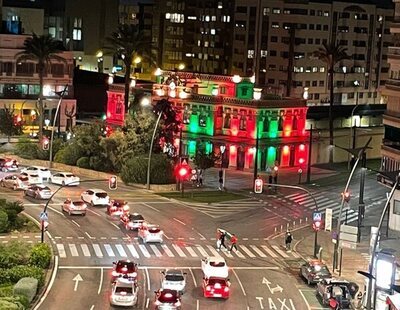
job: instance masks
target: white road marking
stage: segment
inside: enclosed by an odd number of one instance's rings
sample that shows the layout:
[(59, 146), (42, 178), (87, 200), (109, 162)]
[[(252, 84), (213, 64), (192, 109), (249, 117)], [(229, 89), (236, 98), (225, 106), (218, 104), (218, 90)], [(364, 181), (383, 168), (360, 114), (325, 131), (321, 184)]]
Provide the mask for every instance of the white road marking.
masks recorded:
[(147, 280), (147, 288), (149, 292), (151, 288), (150, 284), (150, 280), (149, 273), (147, 268), (143, 269), (145, 270), (145, 272)]
[(279, 248), (280, 247), (276, 245), (272, 245), (272, 248), (282, 256), (282, 257), (287, 258), (289, 257), (284, 251)]
[(191, 248), (193, 247), (187, 246), (185, 247), (186, 249), (192, 257), (197, 257), (197, 256), (196, 252)]
[(206, 251), (204, 250), (202, 246), (198, 245), (196, 245), (197, 250), (198, 250), (203, 257), (207, 257), (208, 255)]
[(254, 245), (250, 245), (251, 249), (261, 257), (267, 257), (265, 254)]
[(133, 257), (138, 258), (139, 258), (139, 254), (138, 253), (133, 245), (134, 244), (127, 244), (127, 246)]
[(173, 247), (180, 257), (186, 257), (186, 254), (182, 251), (180, 247), (175, 244), (172, 245)]
[(60, 257), (61, 258), (65, 258), (66, 256), (66, 254), (65, 249), (63, 244), (59, 244), (55, 245), (57, 246), (58, 253)]
[(87, 257), (91, 256), (89, 249), (87, 245), (88, 244), (80, 244), (82, 251), (85, 257)]
[(109, 223), (115, 227), (119, 230), (120, 230), (120, 227), (114, 223), (110, 222)]
[(104, 247), (109, 257), (115, 257), (115, 255), (110, 244), (104, 244)]
[(304, 295), (301, 289), (299, 289), (299, 291), (304, 301), (307, 306), (308, 310), (315, 309), (325, 309), (323, 308), (319, 308), (311, 307), (308, 302), (306, 297)]
[(234, 269), (232, 269), (233, 272), (236, 278), (237, 279), (242, 291), (244, 296), (246, 296), (246, 293), (244, 289), (243, 285)]
[(73, 222), (76, 226), (80, 227), (80, 226), (75, 220), (71, 220), (71, 222)]
[(93, 310), (95, 307), (96, 306), (92, 305), (89, 310)]
[(200, 308), (199, 301), (197, 298), (196, 303), (196, 310), (199, 310)]
[(246, 257), (239, 251), (235, 251), (234, 253), (240, 258), (245, 259)]
[(169, 237), (164, 233), (163, 232), (163, 236), (167, 238), (168, 240), (172, 240), (173, 239)]
[(146, 248), (143, 244), (139, 244), (139, 248), (145, 257), (149, 258), (150, 257), (150, 253), (148, 252)]
[(85, 234), (91, 239), (95, 239), (95, 238), (91, 236), (88, 232), (85, 231)]
[(118, 252), (119, 252), (120, 256), (125, 257), (127, 257), (127, 255), (122, 245), (120, 244), (116, 244), (115, 247), (116, 247)]
[(47, 208), (53, 211), (54, 212), (55, 212), (65, 217), (65, 215), (60, 211), (53, 208), (49, 206)]
[(189, 270), (191, 274), (193, 281), (195, 287), (197, 287), (197, 283), (196, 279), (192, 270), (192, 268), (189, 268)]
[(97, 244), (92, 244), (94, 250), (97, 257), (103, 257), (103, 255), (99, 245)]
[(86, 210), (93, 213), (94, 214), (100, 217), (102, 216), (98, 213), (94, 211), (89, 208), (86, 209)]
[(243, 245), (239, 245), (239, 246), (249, 257), (254, 258), (256, 257), (247, 247)]
[(233, 258), (233, 255), (228, 251), (222, 251), (223, 254), (230, 258)]
[(72, 256), (75, 256), (73, 257), (79, 256), (77, 249), (75, 244), (69, 244), (69, 248)]
[[(59, 269), (99, 269), (103, 268), (104, 269), (110, 270), (114, 267), (108, 265), (102, 266), (88, 266), (70, 265), (67, 265), (63, 266), (59, 266)], [(266, 266), (254, 267), (248, 266), (244, 266), (242, 267), (230, 267), (230, 269), (239, 270), (279, 270), (280, 268), (281, 267), (273, 266)], [(176, 269), (178, 267), (174, 266), (170, 266), (166, 265), (168, 266), (138, 266), (138, 269), (142, 270), (146, 268), (150, 270)], [(194, 270), (199, 270), (201, 269), (200, 265), (199, 267), (185, 266), (181, 266), (178, 268), (183, 269), (188, 269), (190, 268)]]
[(186, 224), (178, 219), (177, 218), (173, 218), (174, 220), (185, 226), (186, 226)]
[(146, 303), (146, 310), (149, 306), (150, 300), (151, 299), (147, 298)]
[(57, 275), (59, 264), (58, 256), (56, 254), (55, 259), (54, 267), (49, 284), (46, 289), (44, 293), (41, 297), (39, 302), (38, 302), (33, 310), (38, 310), (46, 298), (52, 287), (54, 283), (55, 279)]
[(156, 245), (151, 244), (150, 247), (154, 253), (157, 257), (161, 257), (162, 255), (162, 254), (158, 249), (156, 246)]
[(276, 258), (279, 256), (274, 252), (267, 246), (265, 245), (260, 246), (262, 247), (264, 251), (268, 253), (271, 257)]
[(201, 238), (201, 240), (205, 240), (206, 239), (201, 233), (197, 232), (197, 233)]
[(160, 212), (160, 210), (156, 209), (156, 208), (151, 206), (147, 203), (146, 202), (142, 202), (142, 204), (149, 208), (150, 208), (155, 211), (158, 212)]
[(208, 249), (213, 255), (214, 256), (221, 257), (221, 256), (217, 250), (212, 246), (210, 245), (206, 245), (206, 246)]
[(100, 294), (102, 286), (103, 280), (103, 268), (101, 268), (100, 279), (100, 281), (98, 289), (98, 295)]
[(171, 250), (166, 246), (168, 245), (162, 244), (161, 246), (166, 254), (168, 255), (166, 256), (173, 257), (174, 257), (174, 255)]

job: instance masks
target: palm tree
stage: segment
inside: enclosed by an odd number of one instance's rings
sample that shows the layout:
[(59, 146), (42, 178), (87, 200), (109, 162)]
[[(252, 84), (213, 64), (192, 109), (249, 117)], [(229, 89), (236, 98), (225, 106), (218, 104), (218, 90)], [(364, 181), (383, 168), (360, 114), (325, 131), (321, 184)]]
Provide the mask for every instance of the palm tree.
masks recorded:
[(124, 24), (118, 26), (118, 30), (112, 33), (111, 36), (106, 38), (106, 42), (111, 45), (104, 47), (118, 57), (122, 59), (125, 66), (125, 73), (124, 77), (125, 81), (125, 96), (124, 100), (125, 108), (125, 113), (128, 113), (129, 105), (129, 91), (131, 79), (132, 64), (136, 57), (145, 57), (151, 60), (151, 41), (149, 36), (148, 38), (137, 25), (130, 25)]
[(16, 62), (29, 61), (37, 62), (37, 70), (39, 77), (39, 94), (38, 103), (39, 125), (39, 141), (42, 141), (43, 131), (44, 114), (43, 97), (43, 79), (47, 67), (52, 61), (56, 61), (66, 63), (66, 60), (62, 57), (58, 55), (63, 52), (62, 42), (56, 40), (49, 35), (41, 35), (39, 36), (33, 33), (32, 37), (28, 37), (24, 42), (24, 46), (22, 51), (16, 54)]
[(337, 63), (350, 58), (347, 54), (347, 49), (342, 46), (334, 41), (327, 43), (323, 43), (323, 47), (321, 47), (316, 51), (314, 53), (315, 56), (327, 64), (328, 69), (329, 81), (330, 92), (329, 113), (329, 139), (330, 143), (329, 154), (329, 163), (332, 164), (333, 162), (333, 148), (334, 142), (333, 121), (333, 117), (332, 113), (334, 101), (334, 67)]

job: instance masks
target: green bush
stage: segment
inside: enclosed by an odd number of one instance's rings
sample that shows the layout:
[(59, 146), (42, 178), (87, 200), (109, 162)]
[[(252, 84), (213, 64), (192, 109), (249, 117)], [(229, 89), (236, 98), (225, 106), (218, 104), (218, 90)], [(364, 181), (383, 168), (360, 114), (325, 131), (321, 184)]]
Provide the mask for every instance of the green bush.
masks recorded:
[(83, 157), (79, 158), (76, 164), (77, 166), (81, 168), (90, 169), (90, 161), (88, 157)]
[(22, 157), (22, 158), (29, 159), (35, 159), (37, 158), (38, 146), (38, 142), (33, 142), (28, 138), (20, 138), (15, 147), (15, 154)]
[(13, 297), (1, 297), (0, 300), (0, 309), (9, 310), (23, 310), (27, 308), (20, 302), (20, 297), (16, 297), (12, 296)]
[(14, 295), (20, 295), (26, 297), (29, 303), (32, 301), (35, 296), (37, 292), (38, 286), (38, 280), (34, 278), (22, 278), (15, 284), (13, 289)]
[(101, 156), (91, 156), (89, 160), (90, 166), (90, 168), (95, 170), (98, 171), (109, 172), (113, 170), (113, 167), (111, 163), (108, 159)]
[(79, 158), (83, 157), (85, 155), (85, 151), (74, 143), (70, 143), (72, 144), (67, 144), (65, 147), (60, 149), (57, 153), (55, 157), (55, 161), (69, 165), (76, 165)]
[(9, 278), (10, 283), (15, 283), (19, 281), (21, 279), (25, 277), (30, 277), (34, 278), (38, 280), (39, 286), (42, 286), (44, 283), (44, 272), (42, 268), (31, 266), (16, 266), (8, 270)]
[(5, 297), (14, 295), (13, 294), (13, 285), (11, 284), (7, 284), (5, 285), (1, 285), (0, 288), (0, 297)]
[(0, 245), (0, 268), (11, 268), (18, 265), (23, 265), (28, 264), (29, 260), (30, 250), (30, 246), (23, 242), (14, 241), (5, 245)]
[(18, 214), (22, 212), (24, 208), (21, 202), (15, 202), (7, 201), (4, 199), (0, 199), (0, 210), (1, 210), (7, 213), (8, 219), (8, 223), (9, 229), (16, 229), (21, 224), (20, 220), (18, 223)]
[(9, 224), (8, 220), (8, 216), (6, 212), (4, 210), (0, 209), (0, 233), (3, 233), (8, 231)]
[(29, 265), (38, 267), (43, 268), (48, 268), (49, 265), (51, 260), (52, 254), (50, 248), (47, 244), (43, 243), (40, 243), (33, 246), (30, 252), (29, 263)]

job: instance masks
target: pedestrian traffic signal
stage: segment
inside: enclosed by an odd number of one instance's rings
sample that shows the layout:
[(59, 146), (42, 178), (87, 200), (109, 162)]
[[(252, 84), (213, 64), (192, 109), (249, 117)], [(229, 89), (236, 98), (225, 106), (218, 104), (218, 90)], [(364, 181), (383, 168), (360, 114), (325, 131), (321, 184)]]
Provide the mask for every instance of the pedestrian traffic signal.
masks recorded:
[(345, 191), (347, 192), (342, 193), (342, 197), (343, 197), (345, 202), (349, 202), (350, 200), (350, 195), (349, 191)]
[(321, 220), (316, 220), (318, 221), (314, 221), (312, 226), (314, 231), (319, 231), (321, 228), (322, 224)]
[(178, 170), (178, 175), (180, 179), (183, 179), (187, 177), (189, 173), (189, 168), (190, 167), (181, 165)]
[(258, 194), (261, 194), (263, 191), (263, 180), (260, 178), (256, 178), (254, 184), (254, 192)]
[(111, 176), (109, 179), (109, 189), (112, 190), (116, 190), (117, 188), (117, 176)]
[(48, 138), (47, 137), (43, 137), (42, 140), (42, 149), (45, 151), (49, 150), (49, 145), (50, 143)]

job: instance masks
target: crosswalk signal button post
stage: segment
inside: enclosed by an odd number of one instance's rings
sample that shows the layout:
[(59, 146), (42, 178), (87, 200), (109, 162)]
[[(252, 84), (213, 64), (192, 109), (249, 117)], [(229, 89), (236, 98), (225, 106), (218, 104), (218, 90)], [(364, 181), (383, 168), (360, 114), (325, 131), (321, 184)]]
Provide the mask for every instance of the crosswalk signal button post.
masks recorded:
[(263, 180), (261, 178), (257, 178), (256, 180), (255, 178), (254, 187), (254, 192), (258, 194), (262, 193), (263, 191)]
[(319, 220), (315, 221), (313, 223), (313, 230), (315, 231), (319, 231), (321, 228), (321, 221)]
[(344, 198), (345, 202), (349, 202), (350, 200), (350, 195), (349, 191), (345, 191), (347, 192), (342, 193), (342, 195)]
[(111, 176), (109, 179), (109, 189), (112, 190), (116, 190), (117, 188), (117, 176)]

